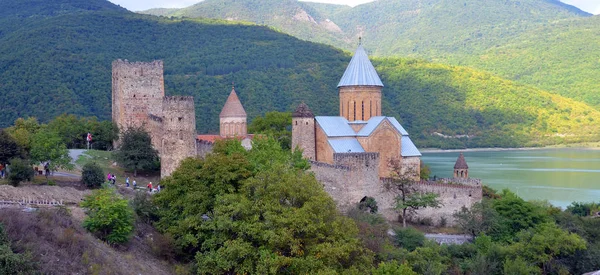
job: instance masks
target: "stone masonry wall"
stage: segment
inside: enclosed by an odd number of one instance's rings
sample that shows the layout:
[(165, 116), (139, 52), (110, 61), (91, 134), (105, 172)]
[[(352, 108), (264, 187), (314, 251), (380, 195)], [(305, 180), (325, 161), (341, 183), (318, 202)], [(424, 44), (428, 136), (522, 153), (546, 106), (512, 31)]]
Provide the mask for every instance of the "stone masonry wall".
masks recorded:
[(196, 154), (196, 145), (195, 110), (193, 97), (185, 96), (176, 96), (172, 97), (165, 97), (163, 101), (163, 127), (161, 165), (161, 177), (169, 176), (179, 165), (182, 160), (188, 157), (194, 157)]
[[(161, 116), (164, 93), (163, 61), (143, 62), (130, 62), (118, 59), (112, 63), (112, 118), (122, 132), (131, 127), (145, 127), (149, 122), (148, 114), (153, 114), (157, 116)], [(118, 145), (118, 141), (116, 141), (114, 146)]]
[[(365, 196), (373, 197), (377, 202), (380, 212), (386, 219), (395, 221), (399, 219), (399, 214), (394, 208), (398, 192), (385, 188), (389, 180), (378, 176), (379, 155), (375, 153), (341, 153), (333, 155), (335, 164), (311, 161), (311, 170), (323, 185), (325, 190), (332, 196), (340, 211), (344, 212), (353, 207)], [(481, 185), (477, 186), (457, 184), (447, 184), (435, 182), (421, 181), (415, 185), (420, 192), (433, 192), (439, 194), (439, 198), (443, 206), (437, 209), (433, 208), (428, 208), (417, 211), (415, 216), (408, 218), (414, 220), (418, 218), (429, 218), (435, 225), (439, 225), (443, 216), (447, 225), (451, 225), (455, 222), (452, 214), (464, 206), (469, 207), (482, 199), (482, 192)]]
[(196, 140), (196, 155), (201, 158), (205, 158), (206, 156), (207, 155), (213, 151), (214, 143), (212, 142), (201, 140)]
[(292, 148), (294, 151), (297, 147), (303, 150), (303, 157), (308, 159), (314, 161), (316, 160), (315, 149), (315, 119), (311, 117), (304, 118), (293, 118), (292, 125)]

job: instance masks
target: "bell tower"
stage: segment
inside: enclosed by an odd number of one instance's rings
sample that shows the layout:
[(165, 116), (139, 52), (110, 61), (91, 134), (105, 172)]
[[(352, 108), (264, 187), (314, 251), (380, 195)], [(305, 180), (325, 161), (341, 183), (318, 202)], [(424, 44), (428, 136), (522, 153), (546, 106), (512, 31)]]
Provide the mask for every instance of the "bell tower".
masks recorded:
[(454, 178), (469, 178), (468, 172), (468, 168), (469, 168), (464, 157), (463, 153), (460, 153), (460, 154), (455, 164), (454, 169)]
[(382, 115), (381, 106), (381, 93), (384, 86), (379, 77), (360, 41), (358, 47), (338, 85), (340, 101), (340, 116), (344, 117), (349, 121), (366, 121), (373, 117)]
[(314, 115), (307, 105), (303, 101), (295, 110), (292, 115), (292, 150), (295, 150), (296, 148), (301, 149), (303, 153), (303, 157), (313, 161), (316, 160), (315, 141), (315, 122)]

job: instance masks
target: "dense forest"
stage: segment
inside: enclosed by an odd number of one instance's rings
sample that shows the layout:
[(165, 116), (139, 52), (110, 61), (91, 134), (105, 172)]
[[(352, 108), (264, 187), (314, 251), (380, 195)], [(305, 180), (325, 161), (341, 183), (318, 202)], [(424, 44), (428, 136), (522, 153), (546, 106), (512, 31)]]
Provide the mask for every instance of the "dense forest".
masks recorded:
[[(338, 113), (338, 100), (336, 86), (351, 56), (331, 47), (299, 40), (265, 27), (207, 19), (174, 19), (135, 14), (103, 1), (58, 0), (49, 2), (29, 1), (2, 1), (0, 8), (5, 14), (0, 25), (0, 96), (4, 99), (1, 103), (0, 127), (8, 126), (19, 117), (35, 116), (43, 123), (63, 113), (97, 117), (101, 120), (111, 119), (111, 62), (118, 58), (138, 61), (165, 60), (165, 91), (169, 95), (191, 95), (195, 97), (198, 132), (217, 133), (218, 116), (233, 82), (251, 120), (270, 111), (291, 111), (304, 100), (317, 115), (334, 115)], [(598, 140), (596, 122), (600, 117), (600, 113), (584, 104), (467, 68), (441, 65), (419, 60), (394, 58), (375, 59), (374, 63), (384, 83), (384, 114), (399, 118), (413, 136), (418, 146), (448, 148), (529, 146), (593, 140)]]
[(490, 71), (501, 76), (521, 83), (533, 85), (561, 95), (583, 101), (596, 107), (600, 105), (600, 99), (596, 92), (600, 87), (595, 79), (599, 69), (597, 61), (600, 34), (597, 30), (598, 16), (591, 17), (585, 12), (556, 0), (547, 1), (537, 0), (516, 1), (476, 0), (457, 1), (449, 0), (411, 0), (407, 1), (389, 0), (380, 0), (354, 7), (289, 0), (283, 1), (261, 0), (207, 0), (183, 9), (156, 9), (143, 12), (158, 15), (215, 18), (247, 21), (271, 26), (302, 39), (331, 45), (348, 50), (353, 50), (359, 35), (373, 55), (422, 58), (448, 64), (469, 66)]

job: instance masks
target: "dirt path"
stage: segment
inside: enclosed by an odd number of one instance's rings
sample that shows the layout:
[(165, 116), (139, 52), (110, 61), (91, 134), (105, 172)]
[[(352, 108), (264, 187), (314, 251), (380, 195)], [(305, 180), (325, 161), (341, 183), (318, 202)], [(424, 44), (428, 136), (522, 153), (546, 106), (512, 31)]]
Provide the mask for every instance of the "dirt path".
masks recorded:
[(25, 186), (15, 187), (8, 185), (0, 185), (0, 200), (20, 200), (24, 199), (29, 200), (36, 200), (61, 201), (65, 204), (78, 204), (83, 199), (85, 195), (89, 194), (90, 190), (78, 190), (72, 187), (49, 186), (27, 185)]

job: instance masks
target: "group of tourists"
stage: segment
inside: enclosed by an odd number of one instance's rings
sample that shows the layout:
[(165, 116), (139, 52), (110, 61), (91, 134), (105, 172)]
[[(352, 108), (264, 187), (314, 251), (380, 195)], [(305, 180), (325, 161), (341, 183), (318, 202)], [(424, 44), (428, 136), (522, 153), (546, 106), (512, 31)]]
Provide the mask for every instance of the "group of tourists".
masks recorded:
[[(147, 186), (148, 192), (153, 193), (155, 193), (160, 192), (161, 188), (160, 184), (157, 184), (155, 188), (153, 188), (153, 186), (152, 182), (149, 182)], [(110, 184), (115, 185), (116, 183), (116, 175), (109, 173), (107, 175), (107, 180)], [(130, 179), (128, 176), (125, 181), (126, 187), (130, 188)], [(137, 183), (135, 179), (133, 179), (132, 184), (133, 189), (137, 189)]]
[(7, 165), (3, 164), (0, 163), (0, 179), (4, 179), (6, 177), (7, 173), (7, 169), (8, 169)]

